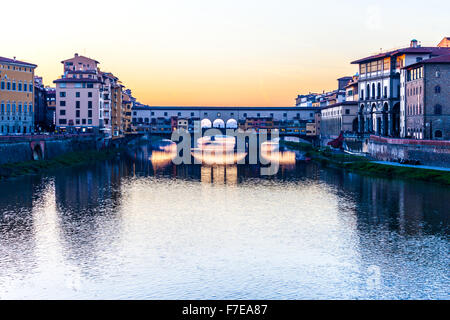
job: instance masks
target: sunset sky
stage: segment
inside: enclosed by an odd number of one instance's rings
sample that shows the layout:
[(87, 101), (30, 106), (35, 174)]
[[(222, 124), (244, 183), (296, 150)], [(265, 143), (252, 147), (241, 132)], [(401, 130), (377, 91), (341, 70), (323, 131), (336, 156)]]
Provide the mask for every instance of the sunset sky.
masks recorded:
[(72, 57), (75, 52), (98, 60), (102, 70), (114, 72), (142, 103), (151, 105), (284, 106), (292, 106), (297, 94), (335, 89), (338, 77), (356, 74), (357, 69), (350, 61), (384, 50), (407, 45), (412, 38), (417, 38), (424, 45), (435, 45), (445, 36), (450, 36), (449, 12), (450, 2), (431, 0), (425, 1), (364, 1), (236, 0), (167, 0), (89, 1), (81, 0), (69, 2), (47, 0), (42, 1), (2, 2), (0, 9), (3, 29), (0, 44), (0, 55), (38, 64), (36, 74), (44, 77), (44, 82), (49, 85), (62, 74), (61, 60)]

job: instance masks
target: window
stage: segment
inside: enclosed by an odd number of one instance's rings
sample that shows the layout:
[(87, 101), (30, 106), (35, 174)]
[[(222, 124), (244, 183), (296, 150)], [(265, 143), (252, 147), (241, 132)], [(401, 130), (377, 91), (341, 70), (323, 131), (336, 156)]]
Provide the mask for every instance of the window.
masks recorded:
[(60, 102), (60, 106), (66, 106), (66, 101), (62, 100)]
[(80, 92), (76, 92), (76, 98), (79, 98), (80, 96)]
[(88, 124), (92, 124), (92, 119), (88, 119)]
[(82, 119), (82, 124), (86, 124), (86, 119)]
[(18, 84), (18, 91), (22, 91), (22, 84), (20, 81)]
[[(76, 110), (76, 117), (79, 118), (80, 116), (80, 110)], [(79, 121), (79, 120), (78, 119), (78, 121)]]
[(440, 92), (441, 94), (441, 88), (438, 84), (438, 86), (435, 86), (435, 93), (439, 94)]
[(30, 93), (33, 92), (33, 85), (30, 83), (28, 87), (29, 87), (29, 91)]
[(350, 114), (350, 109), (345, 109), (345, 114), (348, 115)]
[[(27, 103), (24, 103), (23, 107), (24, 113), (27, 113)], [(31, 109), (31, 103), (30, 105), (30, 111)]]
[(164, 112), (164, 116), (168, 116), (168, 113), (166, 112)]
[(88, 108), (91, 109), (92, 107), (92, 101), (88, 101)]
[(65, 119), (59, 119), (59, 124), (65, 125), (67, 122), (67, 120)]
[(92, 118), (92, 110), (88, 110), (88, 118)]
[(87, 86), (87, 88), (93, 88), (93, 84), (92, 83), (88, 83)]
[(60, 93), (60, 97), (66, 97), (66, 92), (62, 91)]
[(92, 98), (92, 92), (88, 92), (88, 98)]
[(247, 117), (247, 113), (244, 113), (243, 116), (244, 117), (246, 118)]
[(1, 81), (1, 88), (0, 86), (1, 90), (5, 90), (5, 82), (3, 81)]
[(24, 83), (23, 86), (23, 91), (26, 92), (27, 90), (27, 83)]
[(3, 113), (5, 112), (5, 105), (2, 101), (1, 106), (1, 110), (0, 108), (2, 114)]
[(66, 110), (61, 109), (60, 111), (60, 115), (66, 115)]
[(438, 104), (436, 106), (435, 104), (434, 110), (434, 114), (439, 115), (443, 114), (442, 113), (442, 106)]
[(181, 116), (181, 112), (178, 112), (177, 115), (180, 116)]
[(442, 136), (442, 131), (441, 130), (437, 130), (436, 132), (435, 130), (435, 138), (442, 138), (443, 134)]
[(12, 82), (12, 91), (16, 91), (16, 82), (14, 82), (16, 81)]
[(360, 74), (365, 74), (366, 72), (366, 64), (361, 64), (360, 67)]
[(22, 113), (22, 103), (19, 102), (18, 105), (18, 112), (21, 113)]
[(7, 90), (10, 91), (11, 89), (11, 83), (9, 82), (7, 82)]
[(194, 112), (191, 112), (191, 117), (195, 116), (194, 115)]

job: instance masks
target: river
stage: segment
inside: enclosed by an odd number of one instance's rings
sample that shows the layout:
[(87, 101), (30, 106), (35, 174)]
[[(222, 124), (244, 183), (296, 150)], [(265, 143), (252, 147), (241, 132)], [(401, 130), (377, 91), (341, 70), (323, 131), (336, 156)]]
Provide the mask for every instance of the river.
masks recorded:
[(0, 299), (341, 299), (450, 299), (449, 261), (449, 187), (422, 182), (369, 177), (308, 163), (288, 164), (281, 167), (277, 175), (260, 177), (258, 166), (227, 166), (175, 165), (163, 159), (148, 161), (149, 151), (141, 148), (129, 156), (0, 182)]

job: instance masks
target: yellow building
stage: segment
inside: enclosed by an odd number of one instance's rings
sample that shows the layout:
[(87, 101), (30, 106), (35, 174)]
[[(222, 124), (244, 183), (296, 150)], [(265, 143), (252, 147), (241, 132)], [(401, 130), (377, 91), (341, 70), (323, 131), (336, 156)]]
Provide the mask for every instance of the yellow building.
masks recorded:
[(19, 133), (30, 133), (34, 131), (34, 69), (38, 66), (36, 65), (9, 58), (0, 57), (0, 130), (0, 134)]
[(131, 95), (124, 91), (122, 93), (122, 128), (124, 133), (128, 133), (132, 132), (131, 119), (132, 121), (132, 106), (133, 104)]
[(111, 122), (112, 138), (123, 136), (123, 125), (122, 120), (123, 122), (122, 113), (122, 85), (115, 83), (111, 88)]

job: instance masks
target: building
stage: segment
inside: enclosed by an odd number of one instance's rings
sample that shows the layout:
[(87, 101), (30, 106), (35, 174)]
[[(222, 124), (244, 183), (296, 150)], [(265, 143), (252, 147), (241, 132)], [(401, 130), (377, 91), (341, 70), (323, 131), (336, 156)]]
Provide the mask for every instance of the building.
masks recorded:
[(141, 132), (151, 132), (152, 127), (156, 127), (156, 122), (157, 122), (155, 118), (152, 119), (152, 124), (150, 121), (152, 113), (151, 108), (148, 106), (142, 105), (138, 103), (137, 103), (133, 106), (132, 111), (132, 131)]
[(51, 132), (55, 131), (56, 117), (56, 88), (46, 87), (45, 88), (45, 95), (47, 107), (47, 118), (46, 122), (48, 126), (47, 131)]
[(103, 84), (101, 74), (99, 74), (98, 67), (99, 62), (93, 59), (81, 56), (77, 54), (72, 58), (62, 61), (64, 68), (64, 73), (61, 78), (54, 81), (56, 85), (56, 130), (59, 132), (84, 133), (86, 132), (97, 133), (104, 127), (103, 116), (103, 105), (100, 99), (100, 94)]
[(444, 37), (438, 45), (438, 47), (447, 48), (449, 48), (450, 46), (450, 37)]
[(356, 101), (356, 103), (359, 99), (358, 90), (358, 81), (359, 77), (360, 76), (356, 75), (352, 77), (345, 87), (345, 101)]
[(320, 133), (322, 140), (326, 141), (337, 138), (341, 132), (348, 133), (358, 132), (358, 101), (346, 101), (324, 107), (321, 111), (321, 124)]
[(51, 132), (55, 131), (56, 117), (56, 89), (51, 87), (47, 87), (45, 88), (46, 94), (45, 93), (46, 99), (46, 107), (47, 105), (46, 122), (47, 126), (46, 130), (50, 132)]
[(177, 119), (177, 130), (183, 130), (188, 131), (189, 129), (189, 119), (183, 118), (179, 119)]
[[(244, 130), (254, 130), (258, 132), (258, 131), (262, 129), (268, 131), (266, 132), (270, 132), (275, 128), (274, 124), (274, 121), (272, 117), (249, 117), (245, 119), (244, 128)], [(237, 122), (233, 122), (233, 124), (232, 124), (228, 122), (227, 125), (228, 128), (237, 128)]]
[(402, 48), (369, 56), (352, 62), (352, 64), (359, 64), (359, 78), (358, 82), (359, 102), (359, 119), (358, 124), (360, 133), (373, 134), (396, 137), (405, 136), (405, 120), (404, 116), (405, 108), (404, 102), (405, 78), (405, 73), (401, 72), (403, 67), (434, 57), (444, 55), (450, 53), (450, 48), (438, 47), (421, 47), (417, 40), (412, 40), (409, 47)]
[(429, 59), (416, 63), (404, 68), (406, 73), (405, 102), (406, 137), (410, 137), (418, 139), (441, 139), (450, 140), (450, 54)]
[(123, 133), (127, 134), (132, 132), (132, 110), (133, 106), (136, 101), (136, 100), (132, 95), (131, 90), (127, 89), (127, 90), (122, 91), (122, 129)]
[(34, 123), (35, 131), (39, 132), (47, 130), (47, 104), (46, 91), (44, 86), (42, 77), (35, 76), (34, 79)]
[(37, 65), (9, 58), (0, 57), (0, 134), (23, 133), (30, 133), (34, 131), (34, 71)]
[(111, 88), (111, 127), (113, 139), (115, 137), (123, 137), (123, 125), (122, 120), (123, 122), (122, 113), (122, 90), (123, 86), (118, 83), (117, 77), (115, 82)]
[(136, 101), (131, 95), (131, 91), (124, 94), (123, 87), (118, 78), (109, 72), (102, 72), (98, 66), (99, 62), (93, 59), (76, 54), (73, 58), (62, 61), (64, 68), (64, 75), (59, 79), (54, 81), (56, 84), (56, 127), (58, 131), (65, 132), (75, 132), (79, 133), (88, 132), (101, 133), (107, 138), (123, 137), (124, 132), (132, 132), (131, 120), (132, 105)]

